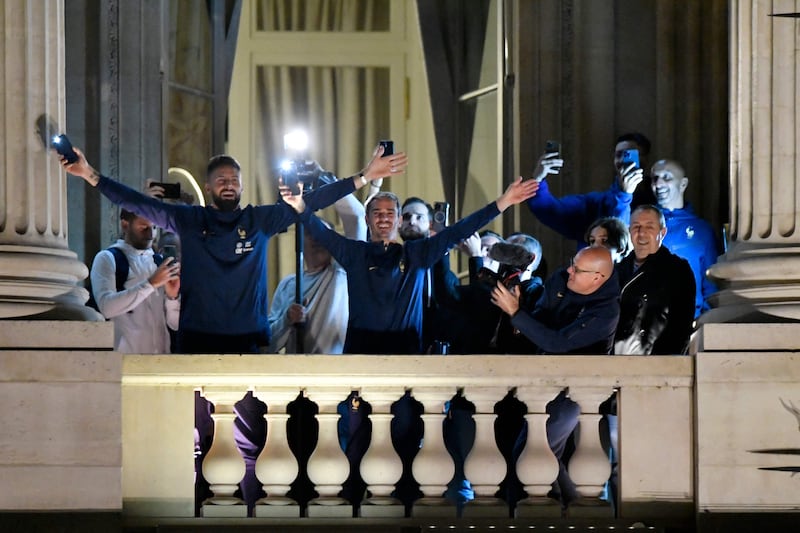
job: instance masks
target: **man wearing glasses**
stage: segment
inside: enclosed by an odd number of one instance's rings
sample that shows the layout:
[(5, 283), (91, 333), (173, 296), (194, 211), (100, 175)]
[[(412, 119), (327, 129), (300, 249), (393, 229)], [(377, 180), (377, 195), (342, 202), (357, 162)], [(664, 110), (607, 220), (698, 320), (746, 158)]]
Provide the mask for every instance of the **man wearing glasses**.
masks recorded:
[[(531, 313), (520, 308), (518, 288), (508, 289), (499, 283), (492, 293), (492, 302), (511, 316), (511, 324), (537, 346), (539, 354), (610, 354), (613, 347), (613, 340), (620, 312), (618, 299), (619, 287), (610, 250), (600, 246), (581, 249), (571, 261), (569, 266), (554, 273), (546, 282), (544, 292)], [(565, 390), (545, 407), (549, 417), (546, 427), (548, 443), (559, 463), (559, 473), (549, 496), (560, 501), (565, 508), (579, 496), (575, 485), (569, 477), (564, 456), (568, 439), (577, 426), (580, 406), (569, 398)], [(527, 429), (525, 425), (517, 442), (524, 442)], [(522, 450), (514, 450), (516, 456)]]
[(619, 305), (618, 300), (619, 288), (610, 253), (606, 248), (594, 247), (580, 250), (572, 260), (570, 266), (557, 271), (545, 284), (545, 290), (531, 313), (519, 308), (519, 290), (515, 286), (510, 290), (499, 283), (492, 293), (492, 302), (510, 315), (512, 325), (536, 345), (540, 354), (564, 354), (568, 353), (585, 354), (610, 354), (613, 346), (613, 339), (619, 315)]

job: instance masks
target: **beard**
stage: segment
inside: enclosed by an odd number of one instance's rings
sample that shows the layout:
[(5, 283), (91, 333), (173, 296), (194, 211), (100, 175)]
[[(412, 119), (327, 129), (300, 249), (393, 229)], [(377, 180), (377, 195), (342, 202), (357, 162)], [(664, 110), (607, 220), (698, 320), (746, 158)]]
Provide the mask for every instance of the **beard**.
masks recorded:
[(424, 233), (414, 227), (405, 227), (401, 226), (399, 230), (399, 234), (401, 238), (405, 241), (409, 241), (422, 239), (428, 237), (429, 235), (428, 233)]
[(212, 199), (213, 203), (220, 211), (227, 212), (231, 212), (238, 208), (240, 203), (241, 196), (237, 195), (231, 199), (225, 199), (219, 196), (212, 194)]

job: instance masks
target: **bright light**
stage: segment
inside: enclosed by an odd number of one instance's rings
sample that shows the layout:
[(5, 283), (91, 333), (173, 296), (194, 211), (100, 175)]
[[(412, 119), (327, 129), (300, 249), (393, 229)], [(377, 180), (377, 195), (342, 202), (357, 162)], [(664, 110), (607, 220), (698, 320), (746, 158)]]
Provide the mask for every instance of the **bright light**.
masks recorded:
[(284, 149), (291, 152), (300, 153), (305, 152), (308, 148), (309, 141), (307, 133), (303, 130), (296, 129), (284, 135)]
[(289, 171), (292, 169), (293, 165), (292, 161), (287, 159), (280, 162), (280, 169), (284, 171)]
[(61, 138), (60, 135), (54, 135), (52, 138), (52, 142), (55, 144), (59, 144), (61, 142)]

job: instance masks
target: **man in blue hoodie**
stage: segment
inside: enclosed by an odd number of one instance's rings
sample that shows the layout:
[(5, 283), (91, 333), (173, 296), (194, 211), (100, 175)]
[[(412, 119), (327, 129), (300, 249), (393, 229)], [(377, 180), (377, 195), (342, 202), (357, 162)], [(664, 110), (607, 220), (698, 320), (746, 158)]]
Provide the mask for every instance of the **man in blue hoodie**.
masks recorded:
[(707, 298), (718, 289), (706, 276), (706, 271), (716, 262), (719, 255), (719, 247), (716, 235), (710, 224), (695, 214), (691, 205), (683, 199), (689, 180), (682, 166), (677, 161), (664, 159), (656, 162), (651, 169), (652, 188), (665, 219), (667, 231), (662, 244), (674, 254), (687, 260), (695, 276), (695, 319), (710, 308)]
[(540, 188), (536, 195), (527, 202), (534, 215), (543, 223), (566, 238), (576, 240), (579, 249), (586, 246), (583, 239), (586, 230), (597, 218), (613, 216), (622, 219), (627, 225), (629, 222), (632, 202), (638, 202), (634, 198), (634, 193), (639, 194), (643, 187), (637, 188), (644, 178), (643, 170), (634, 163), (627, 164), (623, 160), (623, 155), (626, 150), (637, 149), (642, 157), (650, 151), (650, 142), (644, 135), (637, 133), (629, 133), (619, 136), (616, 141), (613, 161), (615, 172), (614, 180), (608, 190), (569, 195), (557, 198), (550, 192), (546, 177), (551, 174), (558, 174), (564, 162), (559, 153), (546, 153), (539, 160), (533, 176), (540, 183)]

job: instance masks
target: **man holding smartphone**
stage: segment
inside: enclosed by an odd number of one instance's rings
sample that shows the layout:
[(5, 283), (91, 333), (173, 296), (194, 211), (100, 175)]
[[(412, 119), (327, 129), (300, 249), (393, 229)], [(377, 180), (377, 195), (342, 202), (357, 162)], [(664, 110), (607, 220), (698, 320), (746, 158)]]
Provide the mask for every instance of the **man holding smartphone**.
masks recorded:
[(606, 191), (596, 191), (557, 198), (551, 193), (546, 179), (548, 175), (559, 174), (564, 162), (559, 152), (547, 152), (540, 157), (533, 175), (540, 184), (538, 194), (528, 201), (529, 208), (540, 221), (563, 236), (576, 241), (579, 248), (584, 247), (583, 237), (590, 224), (599, 218), (610, 216), (620, 218), (628, 225), (634, 192), (645, 177), (639, 162), (630, 158), (632, 151), (636, 151), (640, 159), (647, 155), (650, 149), (650, 141), (641, 133), (628, 133), (618, 137), (616, 141), (613, 162), (615, 170), (615, 179)]
[(122, 238), (108, 249), (100, 251), (93, 260), (90, 277), (92, 294), (99, 310), (105, 318), (114, 322), (115, 350), (124, 353), (157, 354), (170, 353), (170, 336), (168, 328), (176, 330), (179, 322), (180, 304), (178, 299), (180, 266), (174, 257), (164, 259), (158, 266), (152, 246), (155, 230), (152, 222), (123, 209), (120, 215)]

